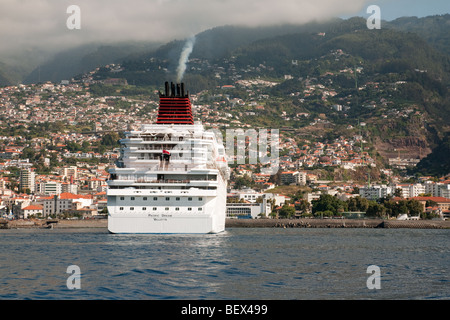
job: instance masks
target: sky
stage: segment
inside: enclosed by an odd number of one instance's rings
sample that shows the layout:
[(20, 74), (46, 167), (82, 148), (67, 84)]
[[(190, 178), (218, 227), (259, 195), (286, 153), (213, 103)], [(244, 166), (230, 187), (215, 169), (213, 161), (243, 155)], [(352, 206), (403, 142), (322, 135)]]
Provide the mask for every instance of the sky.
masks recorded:
[[(377, 0), (372, 1), (366, 1), (367, 5), (379, 5), (382, 19), (390, 21), (400, 17), (411, 16), (423, 17), (433, 15), (450, 13), (450, 0)], [(366, 12), (366, 7), (361, 11), (356, 13), (355, 15), (366, 17), (369, 15)], [(339, 16), (345, 19), (354, 15), (343, 14)]]
[[(378, 5), (381, 10), (381, 19), (391, 20), (401, 16), (421, 16), (450, 13), (450, 0), (381, 0), (375, 1), (363, 0), (254, 0), (0, 0), (0, 52), (13, 52), (25, 48), (62, 49), (90, 42), (102, 42), (131, 40), (167, 42), (176, 39), (183, 39), (216, 26), (231, 25), (261, 26), (289, 23), (295, 24), (327, 19), (332, 17), (371, 16), (366, 13), (368, 5)], [(79, 15), (74, 15), (73, 11), (67, 12), (68, 6), (77, 5), (80, 10)], [(68, 28), (68, 20), (79, 23), (80, 29)]]

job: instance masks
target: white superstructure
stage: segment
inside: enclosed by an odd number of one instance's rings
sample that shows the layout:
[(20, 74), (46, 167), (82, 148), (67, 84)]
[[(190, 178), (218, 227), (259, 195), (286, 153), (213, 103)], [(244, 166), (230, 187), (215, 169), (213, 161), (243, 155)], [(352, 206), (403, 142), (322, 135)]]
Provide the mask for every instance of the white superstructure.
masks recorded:
[(201, 124), (175, 124), (159, 124), (143, 125), (140, 130), (126, 133), (126, 138), (121, 140), (121, 155), (116, 168), (110, 170), (110, 178), (108, 182), (108, 230), (113, 233), (218, 233), (225, 229), (227, 183), (229, 172), (223, 144), (217, 140), (213, 131), (205, 130)]

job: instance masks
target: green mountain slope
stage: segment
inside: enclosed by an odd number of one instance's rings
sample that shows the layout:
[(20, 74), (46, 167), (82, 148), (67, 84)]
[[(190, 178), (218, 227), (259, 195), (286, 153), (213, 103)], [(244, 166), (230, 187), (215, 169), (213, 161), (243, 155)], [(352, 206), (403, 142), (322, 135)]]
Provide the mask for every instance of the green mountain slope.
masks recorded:
[(384, 26), (401, 31), (415, 33), (426, 41), (432, 46), (446, 54), (450, 54), (450, 14), (443, 15), (437, 15), (420, 18), (414, 17), (407, 17), (399, 18), (393, 21), (383, 23)]
[(62, 80), (68, 80), (77, 75), (91, 71), (96, 68), (112, 63), (116, 63), (128, 57), (133, 58), (133, 55), (137, 54), (157, 48), (160, 44), (148, 43), (121, 43), (123, 44), (105, 45), (91, 44), (82, 46), (64, 51), (57, 54), (50, 60), (36, 68), (24, 79), (24, 83), (34, 83), (46, 81), (58, 82)]

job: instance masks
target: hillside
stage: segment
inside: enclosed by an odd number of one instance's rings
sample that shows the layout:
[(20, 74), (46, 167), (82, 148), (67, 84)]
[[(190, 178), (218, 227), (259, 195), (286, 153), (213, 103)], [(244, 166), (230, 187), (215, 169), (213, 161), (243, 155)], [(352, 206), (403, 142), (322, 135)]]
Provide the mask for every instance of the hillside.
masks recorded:
[(34, 83), (47, 81), (58, 82), (62, 80), (68, 80), (79, 74), (85, 73), (102, 66), (112, 63), (117, 63), (128, 57), (133, 58), (133, 55), (152, 50), (160, 45), (159, 44), (149, 43), (124, 43), (122, 44), (107, 45), (91, 44), (82, 46), (64, 51), (57, 54), (50, 60), (36, 68), (24, 79), (24, 83)]
[(439, 142), (436, 148), (429, 154), (419, 162), (415, 168), (410, 170), (410, 174), (430, 175), (435, 176), (442, 176), (448, 174), (450, 171), (450, 133), (447, 132), (443, 139)]
[(8, 76), (8, 72), (5, 67), (5, 66), (0, 64), (0, 86), (2, 86), (11, 85), (12, 83)]
[[(184, 44), (184, 40), (175, 40), (163, 45), (156, 43), (127, 43), (105, 44), (89, 44), (59, 52), (48, 52), (42, 49), (25, 50), (16, 54), (12, 58), (0, 56), (0, 75), (1, 83), (20, 82), (31, 83), (39, 81), (58, 81), (68, 79), (102, 65), (120, 62), (126, 60), (147, 60), (153, 58), (164, 59), (168, 61), (168, 68), (171, 73), (176, 68), (178, 58)], [(228, 57), (240, 47), (244, 47), (256, 41), (281, 36), (297, 34), (315, 34), (322, 32), (331, 35), (348, 33), (365, 26), (365, 20), (361, 18), (355, 18), (344, 20), (335, 18), (321, 23), (315, 22), (302, 25), (286, 25), (263, 27), (222, 26), (207, 30), (196, 35), (196, 44), (190, 58), (203, 59), (213, 61)], [(390, 29), (417, 34), (422, 39), (439, 51), (446, 54), (450, 54), (450, 44), (448, 30), (450, 23), (450, 15), (445, 15), (420, 18), (413, 17), (401, 18), (389, 22), (383, 21), (383, 29)], [(336, 39), (336, 41), (345, 41), (345, 39)], [(370, 46), (364, 46), (369, 50)]]
[(411, 32), (416, 34), (422, 38), (435, 48), (447, 54), (450, 54), (450, 34), (448, 31), (450, 28), (450, 14), (443, 15), (437, 15), (420, 18), (414, 17), (407, 17), (399, 18), (393, 21), (383, 23), (383, 26), (405, 32)]
[[(397, 157), (419, 159), (425, 159), (418, 168), (423, 172), (434, 168), (441, 159), (439, 155), (447, 144), (445, 138), (450, 130), (449, 122), (450, 114), (450, 61), (448, 35), (445, 31), (450, 22), (450, 15), (422, 18), (404, 18), (383, 24), (382, 30), (368, 30), (364, 18), (335, 19), (325, 23), (313, 23), (301, 26), (289, 25), (275, 27), (255, 28), (224, 26), (205, 31), (197, 35), (183, 81), (192, 94), (202, 93), (198, 101), (217, 109), (217, 113), (226, 112), (235, 122), (255, 127), (278, 128), (300, 143), (304, 137), (312, 141), (332, 141), (340, 137), (361, 137), (361, 148), (382, 165), (388, 166), (388, 159)], [(175, 81), (175, 72), (185, 40), (175, 40), (161, 46), (154, 44), (123, 44), (112, 46), (90, 45), (59, 54), (27, 77), (27, 82), (68, 79), (79, 73), (83, 73), (101, 67), (92, 75), (92, 80), (100, 82), (90, 87), (93, 95), (118, 94), (148, 95), (161, 88), (165, 81)], [(101, 81), (109, 78), (121, 78), (127, 80), (128, 86), (101, 85)], [(120, 68), (106, 68), (109, 63), (120, 63)], [(0, 64), (0, 81), (11, 81), (2, 77)], [(227, 109), (219, 111), (219, 105)]]
[[(301, 136), (330, 141), (340, 136), (362, 134), (372, 155), (387, 164), (387, 158), (424, 158), (441, 143), (445, 133), (449, 131), (450, 103), (448, 88), (450, 83), (450, 56), (432, 44), (441, 42), (423, 38), (415, 33), (387, 27), (380, 30), (368, 30), (364, 18), (354, 18), (346, 20), (336, 20), (326, 24), (313, 24), (303, 28), (290, 26), (289, 32), (275, 35), (254, 30), (243, 33), (239, 39), (232, 35), (241, 29), (230, 27), (216, 28), (198, 35), (188, 66), (188, 70), (183, 80), (194, 94), (207, 89), (211, 95), (221, 96), (224, 92), (219, 87), (232, 84), (235, 88), (225, 91), (230, 98), (244, 98), (249, 101), (249, 105), (233, 108), (232, 113), (238, 115), (241, 122), (258, 127), (291, 128), (297, 138)], [(174, 73), (184, 41), (173, 41), (161, 47), (145, 59), (130, 59), (123, 62), (121, 72), (112, 74), (104, 68), (93, 77), (98, 80), (114, 77), (121, 77), (136, 85), (160, 88), (162, 81), (174, 81)], [(244, 87), (236, 84), (255, 79), (271, 82), (276, 85)], [(266, 101), (248, 96), (249, 88), (257, 95), (267, 96)], [(257, 99), (262, 106), (258, 111), (251, 107)], [(303, 113), (310, 115), (306, 120), (296, 116)], [(236, 40), (220, 41), (226, 36)], [(365, 123), (365, 127), (357, 128), (359, 122)], [(318, 123), (310, 123), (317, 118), (323, 119)], [(350, 125), (354, 126), (353, 130), (346, 129)], [(333, 106), (341, 106), (339, 111)]]

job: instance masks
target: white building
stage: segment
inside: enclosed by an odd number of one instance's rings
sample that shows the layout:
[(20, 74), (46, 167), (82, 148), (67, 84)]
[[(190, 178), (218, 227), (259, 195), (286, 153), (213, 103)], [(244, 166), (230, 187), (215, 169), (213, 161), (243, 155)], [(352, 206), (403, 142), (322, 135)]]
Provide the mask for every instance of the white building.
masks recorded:
[(403, 198), (416, 197), (422, 194), (426, 193), (426, 189), (425, 185), (419, 184), (395, 184), (394, 189), (393, 193), (396, 189), (400, 189), (402, 192), (402, 196)]
[(62, 193), (62, 185), (60, 182), (54, 181), (40, 181), (35, 184), (35, 192), (36, 194), (49, 195), (57, 195)]
[(430, 194), (434, 197), (439, 197), (450, 198), (450, 184), (437, 183), (429, 181), (428, 181), (424, 183), (425, 187), (425, 193)]
[(274, 204), (276, 207), (284, 205), (290, 198), (287, 197), (283, 195), (271, 193), (265, 193), (264, 195), (264, 199), (271, 200), (273, 200)]
[(298, 171), (287, 171), (281, 173), (281, 183), (289, 185), (293, 184), (298, 185), (306, 185), (306, 181), (307, 177), (306, 172)]
[(440, 186), (439, 191), (439, 197), (449, 198), (450, 200), (450, 184), (444, 184)]
[(78, 170), (77, 166), (68, 166), (70, 167), (65, 167), (60, 170), (60, 174), (63, 176), (68, 178), (73, 177), (73, 179), (77, 179), (78, 175)]
[(264, 193), (259, 193), (252, 189), (245, 189), (241, 190), (231, 190), (231, 192), (226, 196), (229, 197), (235, 198), (239, 200), (244, 200), (253, 203), (255, 203), (257, 199), (264, 196)]
[[(52, 214), (59, 214), (65, 211), (73, 210), (74, 207), (78, 208), (90, 208), (93, 203), (93, 197), (88, 195), (87, 196), (68, 193), (62, 193), (59, 195), (55, 195), (52, 197), (44, 198), (38, 202), (43, 206), (43, 215), (48, 216)], [(75, 206), (74, 206), (74, 202), (79, 203)]]
[(78, 186), (77, 184), (69, 183), (62, 183), (62, 193), (68, 193), (77, 194), (78, 192)]
[(389, 186), (383, 185), (371, 185), (373, 186), (368, 186), (360, 188), (359, 191), (360, 196), (364, 198), (374, 200), (387, 197), (388, 196), (392, 195), (395, 189)]
[(30, 205), (23, 208), (22, 209), (23, 213), (23, 217), (24, 219), (28, 219), (31, 216), (35, 216), (42, 215), (43, 213), (43, 207), (39, 205)]
[(268, 216), (271, 212), (270, 202), (269, 204), (266, 199), (261, 203), (227, 203), (226, 210), (226, 214), (227, 218), (250, 218), (255, 219), (261, 216)]
[(32, 192), (36, 191), (35, 190), (35, 173), (32, 169), (28, 168), (26, 169), (22, 169), (20, 172), (20, 178), (19, 183), (20, 189), (24, 189), (24, 190), (28, 189)]
[(322, 193), (320, 192), (315, 192), (311, 193), (308, 193), (306, 196), (306, 200), (311, 204), (313, 200), (318, 200), (320, 197)]

